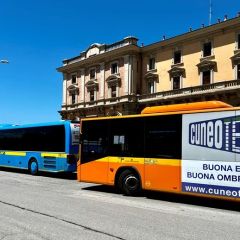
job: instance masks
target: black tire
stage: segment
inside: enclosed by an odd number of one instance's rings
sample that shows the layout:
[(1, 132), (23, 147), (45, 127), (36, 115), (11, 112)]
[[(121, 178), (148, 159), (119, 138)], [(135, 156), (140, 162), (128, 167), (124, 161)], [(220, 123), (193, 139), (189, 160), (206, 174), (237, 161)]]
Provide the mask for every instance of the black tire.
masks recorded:
[(29, 171), (31, 175), (37, 175), (38, 173), (38, 163), (36, 159), (32, 158), (33, 159), (30, 159), (28, 166)]
[(128, 169), (125, 169), (120, 175), (118, 181), (118, 187), (121, 191), (123, 193), (128, 196), (133, 196), (138, 194), (141, 190), (141, 185), (139, 177), (136, 173)]

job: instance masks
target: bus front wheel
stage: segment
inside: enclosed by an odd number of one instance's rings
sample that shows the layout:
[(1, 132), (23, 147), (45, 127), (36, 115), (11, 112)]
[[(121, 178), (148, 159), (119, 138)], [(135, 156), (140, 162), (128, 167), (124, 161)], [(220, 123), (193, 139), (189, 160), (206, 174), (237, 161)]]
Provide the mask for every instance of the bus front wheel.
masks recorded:
[(29, 164), (29, 171), (31, 175), (36, 175), (38, 172), (38, 165), (37, 160), (33, 158), (34, 159), (30, 159)]
[(131, 196), (136, 195), (140, 192), (141, 188), (140, 180), (137, 174), (132, 171), (128, 169), (127, 169), (121, 173), (118, 180), (118, 186), (121, 191), (126, 195)]

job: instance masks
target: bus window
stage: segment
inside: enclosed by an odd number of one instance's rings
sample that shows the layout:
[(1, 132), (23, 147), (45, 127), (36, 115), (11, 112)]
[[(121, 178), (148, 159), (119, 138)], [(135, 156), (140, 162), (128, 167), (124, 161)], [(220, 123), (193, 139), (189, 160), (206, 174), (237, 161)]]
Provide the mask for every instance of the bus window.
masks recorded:
[(182, 125), (181, 127), (182, 117), (179, 115), (172, 115), (168, 116), (150, 117), (146, 118), (146, 142), (145, 157), (150, 158), (156, 158), (177, 159), (181, 159), (181, 133)]
[(82, 137), (82, 158), (81, 163), (84, 163), (99, 159), (100, 158), (107, 156), (106, 153), (108, 142), (107, 133), (108, 135), (108, 126), (106, 121), (98, 121), (98, 124), (95, 124), (95, 122), (91, 121), (83, 123), (83, 127), (82, 132), (83, 132)]
[(127, 118), (125, 119), (115, 119), (110, 121), (110, 135), (109, 140), (110, 138), (109, 149), (109, 155), (114, 156), (138, 157), (142, 157), (144, 152), (144, 123), (143, 119), (137, 118)]

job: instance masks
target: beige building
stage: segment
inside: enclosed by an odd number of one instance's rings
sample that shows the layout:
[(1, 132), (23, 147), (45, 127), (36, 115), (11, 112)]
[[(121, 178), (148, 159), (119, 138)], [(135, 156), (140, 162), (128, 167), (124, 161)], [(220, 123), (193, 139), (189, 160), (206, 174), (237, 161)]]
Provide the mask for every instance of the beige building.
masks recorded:
[(63, 119), (77, 119), (82, 117), (95, 116), (124, 115), (138, 113), (146, 106), (210, 100), (221, 100), (236, 106), (240, 105), (240, 16), (236, 18), (222, 21), (210, 26), (201, 28), (178, 36), (145, 46), (138, 46), (136, 37), (128, 37), (111, 45), (101, 44), (93, 44), (78, 56), (63, 61), (63, 66), (57, 69), (63, 74), (63, 101), (60, 113)]

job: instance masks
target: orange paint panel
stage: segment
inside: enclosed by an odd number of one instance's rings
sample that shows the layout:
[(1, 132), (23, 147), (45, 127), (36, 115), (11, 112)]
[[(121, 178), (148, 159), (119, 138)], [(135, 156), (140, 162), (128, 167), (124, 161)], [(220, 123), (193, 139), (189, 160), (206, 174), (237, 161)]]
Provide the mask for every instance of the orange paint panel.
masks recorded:
[(179, 166), (156, 165), (145, 165), (145, 178), (144, 185), (143, 185), (145, 189), (157, 190), (170, 191), (178, 192), (181, 191), (181, 167)]
[(150, 107), (146, 107), (146, 108), (142, 110), (141, 114), (147, 114), (171, 112), (189, 111), (207, 109), (226, 108), (232, 108), (232, 106), (226, 103), (219, 101), (205, 101), (203, 102), (185, 103), (179, 104), (175, 104), (159, 106)]
[(92, 162), (81, 164), (78, 168), (78, 179), (79, 181), (90, 182), (106, 184), (108, 183), (108, 171), (109, 167), (108, 166), (108, 162), (100, 161), (90, 161)]

